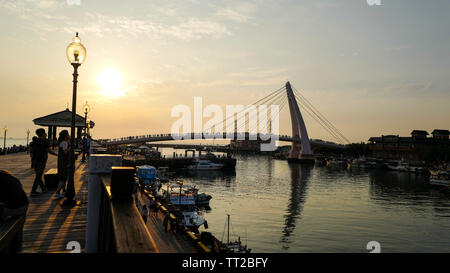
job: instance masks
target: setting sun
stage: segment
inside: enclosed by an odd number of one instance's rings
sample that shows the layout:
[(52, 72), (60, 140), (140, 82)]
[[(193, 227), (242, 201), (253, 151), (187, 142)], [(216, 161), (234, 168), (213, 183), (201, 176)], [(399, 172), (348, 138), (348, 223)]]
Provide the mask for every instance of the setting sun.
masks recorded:
[(122, 87), (123, 80), (123, 76), (122, 75), (119, 71), (112, 69), (104, 69), (106, 70), (101, 71), (98, 76), (97, 78), (97, 82), (100, 88), (100, 93), (104, 96), (111, 98), (115, 98), (123, 96), (125, 92)]

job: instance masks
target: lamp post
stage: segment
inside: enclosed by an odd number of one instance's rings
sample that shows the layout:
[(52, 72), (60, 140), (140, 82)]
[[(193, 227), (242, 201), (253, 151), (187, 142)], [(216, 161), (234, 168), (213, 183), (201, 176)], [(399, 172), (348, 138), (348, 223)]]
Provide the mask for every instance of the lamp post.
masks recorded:
[(28, 128), (26, 132), (27, 134), (27, 145), (26, 143), (27, 151), (27, 155), (29, 152), (28, 146), (29, 142), (29, 137), (30, 131)]
[(72, 117), (71, 120), (71, 143), (69, 158), (69, 166), (67, 191), (66, 198), (63, 204), (65, 205), (72, 206), (76, 205), (75, 196), (74, 178), (75, 166), (75, 156), (74, 152), (75, 144), (75, 122), (76, 110), (77, 88), (78, 68), (84, 61), (86, 57), (86, 49), (82, 44), (77, 32), (75, 37), (73, 38), (73, 42), (68, 45), (66, 49), (66, 53), (69, 63), (74, 67), (73, 80)]
[(85, 121), (84, 136), (83, 149), (83, 153), (81, 162), (83, 162), (83, 164), (86, 160), (87, 140), (87, 130), (88, 124), (87, 115), (89, 112), (90, 108), (86, 100), (86, 103), (83, 108), (85, 115)]
[(92, 137), (90, 133), (90, 125), (89, 127), (90, 123), (90, 119), (87, 119), (87, 137)]
[(6, 134), (8, 130), (7, 126), (5, 125), (4, 129), (3, 127), (4, 133), (4, 154), (7, 154), (6, 147)]

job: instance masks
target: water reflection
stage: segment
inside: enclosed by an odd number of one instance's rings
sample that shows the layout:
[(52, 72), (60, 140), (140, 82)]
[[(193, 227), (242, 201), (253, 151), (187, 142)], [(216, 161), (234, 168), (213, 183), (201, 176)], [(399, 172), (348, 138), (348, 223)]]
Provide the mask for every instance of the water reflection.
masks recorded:
[(301, 213), (304, 203), (306, 199), (306, 193), (308, 186), (308, 182), (310, 177), (312, 166), (295, 164), (289, 164), (291, 184), (291, 194), (286, 212), (287, 212), (284, 217), (285, 222), (280, 241), (282, 244), (282, 248), (285, 250), (289, 249), (291, 242), (289, 238), (293, 232), (296, 226), (297, 219), (301, 217)]
[(428, 191), (429, 187), (427, 182), (427, 178), (423, 175), (417, 174), (412, 174), (404, 172), (388, 171), (379, 170), (377, 171), (373, 171), (369, 173), (370, 182), (373, 189), (379, 190), (386, 191), (386, 193), (392, 193), (392, 189), (401, 189), (408, 192), (419, 192)]
[(196, 179), (205, 180), (211, 180), (228, 178), (235, 177), (236, 175), (236, 171), (234, 170), (190, 170), (183, 173), (187, 177), (191, 177)]
[(390, 171), (374, 171), (369, 174), (370, 182), (370, 197), (375, 201), (391, 205), (400, 205), (413, 207), (417, 210), (426, 210), (426, 206), (431, 206), (436, 214), (442, 217), (443, 212), (445, 214), (449, 213), (448, 203), (450, 196), (442, 193), (432, 188), (429, 184), (428, 180), (429, 178), (425, 175), (409, 174), (409, 173)]

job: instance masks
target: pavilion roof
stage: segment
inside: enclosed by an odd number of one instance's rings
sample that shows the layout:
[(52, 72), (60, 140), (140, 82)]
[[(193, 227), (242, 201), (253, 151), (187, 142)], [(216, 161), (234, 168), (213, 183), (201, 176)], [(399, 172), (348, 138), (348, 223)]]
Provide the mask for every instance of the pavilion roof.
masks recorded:
[[(34, 124), (41, 126), (48, 126), (67, 127), (71, 127), (72, 113), (69, 109), (66, 108), (65, 110), (51, 114), (41, 117), (34, 119), (33, 120)], [(85, 122), (85, 118), (84, 117), (77, 114), (76, 113), (75, 120), (75, 126), (78, 127), (84, 127)], [(89, 123), (90, 128), (94, 128), (95, 124), (93, 121), (90, 121), (90, 125)]]

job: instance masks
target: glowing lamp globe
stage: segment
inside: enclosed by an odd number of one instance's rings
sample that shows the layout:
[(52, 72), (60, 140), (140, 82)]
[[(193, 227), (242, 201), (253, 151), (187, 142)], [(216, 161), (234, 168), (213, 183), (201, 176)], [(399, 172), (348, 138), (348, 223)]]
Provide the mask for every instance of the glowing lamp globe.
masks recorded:
[(86, 51), (85, 47), (81, 44), (81, 40), (78, 36), (78, 31), (73, 39), (73, 42), (68, 45), (66, 50), (66, 54), (69, 62), (72, 64), (76, 64), (81, 65), (84, 61), (86, 57)]
[(86, 114), (89, 113), (90, 108), (87, 102), (86, 103), (83, 108), (85, 114), (86, 112)]

